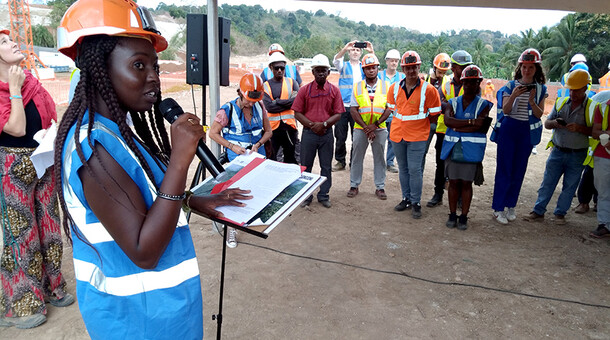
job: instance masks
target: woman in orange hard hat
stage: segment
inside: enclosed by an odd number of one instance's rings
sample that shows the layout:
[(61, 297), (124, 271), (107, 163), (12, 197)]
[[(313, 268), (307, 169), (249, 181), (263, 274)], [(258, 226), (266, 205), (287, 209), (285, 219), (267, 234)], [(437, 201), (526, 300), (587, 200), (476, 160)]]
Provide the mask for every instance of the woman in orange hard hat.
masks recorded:
[[(243, 206), (237, 199), (247, 199), (246, 191), (234, 189), (212, 196), (195, 196), (184, 191), (188, 169), (194, 157), (197, 145), (205, 134), (197, 116), (187, 113), (178, 116), (171, 125), (171, 135), (167, 131), (158, 107), (161, 100), (158, 58), (156, 53), (167, 48), (167, 41), (157, 32), (149, 13), (131, 0), (78, 0), (66, 11), (58, 29), (59, 50), (76, 61), (82, 73), (74, 97), (59, 126), (56, 140), (55, 155), (56, 181), (61, 184), (60, 200), (67, 232), (72, 232), (74, 264), (79, 308), (90, 337), (94, 339), (201, 339), (203, 335), (202, 297), (198, 265), (188, 224), (182, 209), (183, 205), (213, 216), (219, 215), (215, 208), (221, 205)], [(134, 125), (133, 131), (126, 122), (129, 114)]]

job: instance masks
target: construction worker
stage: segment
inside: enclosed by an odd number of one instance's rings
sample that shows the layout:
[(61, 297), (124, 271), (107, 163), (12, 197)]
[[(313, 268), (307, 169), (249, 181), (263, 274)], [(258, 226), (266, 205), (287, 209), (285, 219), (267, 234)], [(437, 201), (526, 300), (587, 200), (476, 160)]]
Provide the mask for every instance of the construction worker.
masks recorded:
[[(307, 172), (311, 172), (316, 155), (318, 155), (321, 175), (328, 178), (321, 186), (316, 198), (324, 208), (331, 208), (329, 193), (332, 183), (332, 172), (331, 167), (332, 161), (334, 140), (332, 126), (340, 119), (344, 109), (342, 95), (338, 87), (328, 82), (327, 78), (330, 73), (330, 64), (328, 58), (321, 53), (312, 58), (312, 73), (315, 79), (311, 83), (304, 85), (298, 93), (292, 107), (295, 112), (295, 117), (303, 126), (301, 141), (301, 164), (305, 167)], [(302, 203), (301, 207), (309, 207), (314, 197), (310, 196)]]
[[(446, 74), (450, 67), (451, 63), (450, 56), (446, 53), (438, 53), (433, 60), (433, 67), (425, 78), (425, 81), (429, 83), (433, 86), (440, 92), (443, 86), (450, 81), (450, 77), (446, 75)], [(440, 160), (440, 154), (443, 142), (444, 133), (436, 133), (437, 125), (437, 120), (442, 114), (431, 120), (430, 129), (430, 133), (427, 141), (425, 153), (428, 152), (433, 137), (437, 135), (435, 146), (435, 154), (436, 152), (435, 160)], [(436, 162), (435, 178), (444, 179), (444, 167), (442, 165), (443, 163), (441, 159), (441, 162)], [(422, 163), (422, 171), (424, 171), (426, 158), (425, 156)], [(433, 205), (429, 203), (426, 205), (430, 208), (441, 203), (439, 202)], [(443, 181), (443, 187), (438, 189), (440, 190), (442, 199), (442, 192), (444, 189), (444, 180)]]
[(597, 212), (598, 226), (596, 230), (590, 232), (590, 236), (596, 238), (605, 238), (610, 237), (610, 161), (609, 122), (610, 118), (609, 100), (596, 106), (594, 115), (592, 132), (592, 136), (597, 143), (594, 150), (594, 174), (595, 186), (598, 192), (598, 207)]
[[(567, 77), (569, 73), (577, 69), (582, 70), (589, 72), (589, 68), (585, 63), (579, 62), (580, 63), (575, 63), (570, 69), (568, 73), (564, 74), (562, 78), (562, 80)], [(568, 88), (564, 86), (563, 87), (558, 89), (557, 94), (557, 98), (564, 97), (568, 97), (570, 92), (569, 88)], [(595, 94), (595, 92), (591, 90), (592, 81), (592, 77), (589, 77), (589, 82), (588, 84), (586, 93), (589, 98), (593, 97)]]
[(610, 90), (610, 64), (609, 62), (608, 67), (609, 71), (603, 76), (600, 79), (599, 77), (600, 91), (603, 91)]
[(413, 208), (412, 215), (416, 220), (422, 217), (421, 198), (423, 175), (421, 164), (425, 153), (425, 148), (430, 129), (430, 116), (439, 115), (441, 108), (441, 104), (438, 91), (432, 86), (419, 78), (421, 58), (415, 51), (406, 51), (401, 58), (401, 67), (406, 76), (403, 80), (390, 86), (387, 102), (388, 106), (387, 110), (394, 110), (390, 135), (390, 139), (393, 145), (399, 167), (399, 177), (402, 194), (402, 201), (393, 209), (400, 211)]
[[(302, 81), (301, 77), (296, 66), (294, 65), (288, 65), (288, 61), (286, 58), (286, 67), (284, 75), (287, 78), (295, 79), (299, 86), (301, 85)], [(268, 55), (270, 56), (275, 53), (280, 53), (285, 56), (284, 50), (280, 44), (274, 43), (269, 46)], [(264, 82), (274, 77), (273, 72), (267, 67), (261, 72), (260, 76)]]
[[(576, 65), (578, 64), (582, 64), (586, 65), (587, 60), (585, 56), (583, 54), (577, 53), (571, 58), (570, 62), (570, 66), (571, 68)], [(560, 80), (561, 85), (565, 87), (569, 71), (564, 74)], [(587, 67), (587, 73), (588, 71), (588, 65)]]
[[(335, 158), (336, 162), (333, 167), (333, 171), (338, 171), (345, 170), (346, 164), (346, 156), (347, 152), (346, 147), (346, 142), (348, 134), (348, 129), (353, 138), (354, 121), (351, 116), (350, 109), (351, 97), (354, 84), (364, 79), (364, 74), (361, 67), (360, 59), (362, 55), (362, 48), (354, 46), (358, 41), (354, 40), (346, 44), (333, 58), (333, 64), (340, 74), (338, 86), (341, 92), (345, 110), (334, 129), (336, 141), (335, 150)], [(365, 49), (370, 53), (374, 53), (373, 46), (369, 41), (365, 42)], [(347, 52), (349, 57), (348, 63), (343, 61), (344, 56)]]
[(487, 100), (491, 102), (493, 99), (495, 95), (495, 88), (491, 80), (489, 78), (486, 83), (484, 94), (485, 94)]
[(271, 140), (275, 157), (281, 147), (283, 151), (283, 162), (297, 164), (295, 153), (295, 145), (298, 139), (298, 131), (293, 111), (291, 107), (299, 89), (298, 83), (291, 78), (284, 77), (284, 73), (286, 69), (286, 60), (284, 55), (276, 52), (270, 56), (269, 61), (268, 68), (272, 70), (274, 76), (263, 84), (265, 93), (263, 100), (264, 105), (267, 110), (270, 123), (273, 134)]
[[(472, 56), (467, 52), (463, 50), (458, 50), (453, 53), (450, 58), (451, 64), (451, 69), (453, 74), (449, 80), (444, 82), (438, 91), (440, 96), (441, 104), (444, 113), (448, 105), (448, 101), (452, 98), (463, 95), (461, 76), (462, 70), (467, 66), (472, 64)], [(427, 203), (427, 207), (434, 207), (441, 204), (443, 198), (446, 179), (444, 172), (444, 162), (440, 156), (444, 136), (447, 128), (444, 122), (444, 117), (441, 113), (438, 118), (436, 128), (436, 133), (437, 141), (435, 146), (436, 152), (436, 169), (434, 181), (434, 195)]]
[(566, 224), (565, 218), (578, 186), (583, 169), (589, 145), (589, 140), (592, 130), (588, 117), (596, 105), (586, 94), (589, 77), (589, 73), (583, 70), (575, 70), (570, 72), (566, 81), (566, 85), (570, 90), (570, 97), (558, 98), (550, 114), (544, 124), (545, 128), (554, 130), (551, 141), (553, 148), (547, 161), (543, 179), (538, 192), (538, 197), (534, 207), (526, 219), (530, 221), (538, 221), (543, 220), (547, 205), (550, 201), (561, 177), (563, 176), (562, 190), (558, 198), (557, 205), (554, 211), (555, 219), (555, 224)]
[(351, 115), (355, 122), (353, 134), (352, 159), (350, 170), (350, 188), (347, 194), (349, 198), (357, 196), (362, 179), (364, 156), (370, 143), (373, 152), (375, 195), (382, 200), (386, 200), (387, 196), (385, 192), (386, 166), (384, 153), (386, 140), (389, 134), (385, 125), (385, 121), (391, 110), (386, 110), (387, 92), (390, 85), (388, 81), (378, 78), (379, 60), (373, 53), (364, 56), (361, 63), (366, 78), (355, 85), (351, 99)]
[[(390, 85), (401, 80), (405, 78), (404, 73), (398, 71), (398, 67), (400, 60), (401, 56), (399, 51), (395, 49), (390, 49), (386, 54), (385, 59), (387, 68), (383, 71), (378, 73), (380, 79), (387, 81), (391, 84)], [(392, 144), (389, 139), (389, 132), (391, 128), (391, 115), (386, 121), (386, 125), (388, 133), (387, 147), (386, 156), (386, 168), (388, 172), (394, 173), (398, 173), (398, 168), (394, 164), (395, 155), (392, 146)]]

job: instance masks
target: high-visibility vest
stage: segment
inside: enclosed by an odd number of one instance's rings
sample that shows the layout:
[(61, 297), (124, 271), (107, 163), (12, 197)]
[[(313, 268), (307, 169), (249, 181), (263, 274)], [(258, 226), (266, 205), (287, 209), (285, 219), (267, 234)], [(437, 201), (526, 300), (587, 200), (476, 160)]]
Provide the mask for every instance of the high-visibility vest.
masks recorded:
[[(340, 74), (338, 85), (341, 93), (344, 106), (350, 106), (351, 98), (353, 87), (353, 71), (351, 63), (348, 61), (343, 63), (343, 67)], [(361, 74), (361, 78), (365, 80), (365, 76), (361, 67), (359, 67)], [(361, 65), (361, 63), (358, 64)]]
[(388, 81), (390, 85), (394, 83), (399, 82), (407, 76), (402, 72), (398, 71), (397, 71), (391, 79), (387, 75), (387, 69), (382, 71), (378, 73), (378, 78), (382, 80)]
[(441, 88), (442, 91), (442, 89), (448, 81), (452, 78), (448, 77), (450, 76), (444, 75), (438, 87), (432, 84), (431, 79), (432, 81), (431, 74), (429, 74), (425, 77), (425, 81), (429, 83), (437, 88)]
[(605, 75), (600, 78), (599, 77), (600, 91), (610, 90), (610, 71), (605, 74)]
[[(594, 157), (593, 155), (597, 147), (605, 147), (600, 145), (599, 139), (594, 139), (590, 136), (589, 143), (589, 148), (587, 152), (587, 157), (583, 163), (584, 165), (588, 165), (593, 168), (594, 166)], [(598, 106), (602, 116), (602, 130), (607, 132), (608, 127), (610, 106), (606, 103), (598, 103), (597, 108)]]
[[(428, 108), (428, 111), (424, 111), (425, 99), (426, 99), (425, 95), (427, 87), (431, 85), (425, 81), (421, 83), (420, 102), (418, 114), (412, 115), (406, 115), (400, 112), (396, 108), (396, 104), (387, 103), (387, 106), (394, 111), (394, 117), (400, 121), (407, 121), (416, 120), (427, 119), (430, 113), (436, 113), (441, 111), (441, 107)], [(393, 83), (393, 89), (394, 103), (397, 103), (398, 94), (400, 87), (401, 89), (400, 83)], [(391, 122), (394, 124), (394, 121)]]
[[(441, 85), (441, 89), (444, 95), (446, 100), (448, 101), (453, 98), (456, 97), (455, 92), (455, 85), (452, 81), (451, 82), (452, 78), (447, 77), (447, 79), (443, 79), (444, 83)], [(444, 123), (444, 114), (441, 113), (438, 118), (437, 122), (436, 133), (446, 133), (448, 127)], [(464, 92), (462, 85), (457, 96), (462, 96)]]
[[(503, 108), (504, 93), (510, 95), (516, 86), (515, 80), (511, 80), (496, 93), (497, 101), (497, 117), (495, 125), (490, 137), (490, 141), (497, 142), (497, 135), (500, 129), (503, 120), (504, 120)], [(530, 130), (530, 143), (534, 146), (540, 144), (542, 133), (542, 123), (541, 119), (534, 116), (531, 106), (528, 104), (528, 119)], [(536, 95), (535, 102), (538, 104), (543, 101), (546, 95), (547, 87), (542, 84), (536, 84)]]
[[(275, 113), (267, 112), (271, 127), (272, 131), (276, 129), (280, 126), (280, 121), (283, 121), (287, 124), (291, 126), (295, 129), (297, 128), (294, 111), (290, 109), (284, 111)], [(289, 99), (293, 92), (293, 79), (289, 78), (283, 77), (281, 93), (279, 99), (286, 100), (284, 99)], [(272, 100), (276, 99), (274, 98), (268, 80), (263, 84), (265, 93), (267, 93)]]
[[(284, 77), (286, 78), (290, 78), (296, 80), (296, 77), (298, 73), (298, 71), (295, 65), (290, 65), (286, 64), (285, 67), (285, 72)], [(273, 73), (269, 67), (266, 67), (263, 71), (261, 77), (263, 81), (266, 81), (273, 78), (274, 77)]]
[[(589, 98), (586, 98), (585, 111), (585, 122), (588, 127), (592, 127), (595, 109), (597, 107), (598, 103)], [(583, 163), (583, 165), (588, 165), (593, 167), (593, 153), (599, 141), (589, 136), (588, 140), (589, 144), (587, 153), (587, 157)], [(560, 111), (570, 98), (568, 97), (557, 98), (557, 99), (554, 105), (556, 113)], [(551, 138), (547, 144), (546, 149), (554, 147), (553, 139), (554, 133), (554, 129)]]
[[(245, 148), (246, 148), (259, 142), (262, 137), (263, 129), (263, 121), (262, 108), (260, 102), (256, 102), (252, 107), (252, 116), (249, 124), (236, 102), (238, 98), (225, 104), (221, 107), (226, 113), (230, 124), (222, 129), (223, 136), (226, 140)], [(232, 150), (228, 149), (227, 152), (229, 160), (233, 160), (237, 155)], [(259, 148), (258, 153), (265, 155), (264, 148)]]
[[(477, 163), (483, 160), (485, 152), (487, 137), (485, 133), (477, 132), (458, 132), (448, 127), (442, 146), (440, 158), (444, 160), (450, 155), (453, 148), (457, 142), (461, 140), (465, 161), (472, 163)], [(485, 108), (489, 107), (493, 104), (477, 95), (467, 108), (463, 108), (463, 95), (456, 98), (452, 98), (449, 102), (452, 106), (455, 114), (455, 118), (460, 119), (476, 119)]]
[[(366, 80), (361, 81), (354, 86), (353, 94), (359, 106), (358, 111), (365, 124), (372, 124), (378, 122), (386, 108), (387, 98), (387, 91), (389, 87), (389, 82), (378, 79), (376, 85), (374, 98), (372, 102), (366, 87)], [(379, 128), (385, 128), (386, 126), (385, 121), (378, 125)], [(356, 121), (354, 128), (363, 129)]]

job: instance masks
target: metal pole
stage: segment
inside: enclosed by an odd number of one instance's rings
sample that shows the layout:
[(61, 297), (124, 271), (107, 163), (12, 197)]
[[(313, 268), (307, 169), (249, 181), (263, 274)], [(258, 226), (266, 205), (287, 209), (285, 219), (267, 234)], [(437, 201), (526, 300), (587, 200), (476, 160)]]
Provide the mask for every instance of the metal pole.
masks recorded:
[[(210, 124), (212, 124), (214, 117), (220, 106), (220, 79), (219, 42), (218, 19), (218, 0), (207, 0), (207, 7), (208, 54), (209, 86), (209, 100)], [(211, 141), (211, 151), (217, 158), (221, 152), (221, 146), (213, 141)]]

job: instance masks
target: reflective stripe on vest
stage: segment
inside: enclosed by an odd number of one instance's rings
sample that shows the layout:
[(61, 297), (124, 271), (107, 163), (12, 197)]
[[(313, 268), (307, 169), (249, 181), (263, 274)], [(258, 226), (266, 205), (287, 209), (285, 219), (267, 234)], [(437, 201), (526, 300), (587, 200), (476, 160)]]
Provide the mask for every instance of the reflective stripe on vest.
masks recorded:
[[(587, 152), (587, 156), (582, 165), (587, 165), (593, 168), (594, 166), (594, 153), (596, 149), (600, 143), (599, 139), (595, 139), (591, 136), (589, 139), (589, 147)], [(599, 103), (595, 106), (599, 107), (600, 112), (602, 115), (602, 130), (604, 131), (608, 129), (608, 119), (610, 108), (610, 106), (604, 103)]]
[[(349, 60), (343, 63), (343, 67), (340, 74), (338, 85), (341, 93), (344, 106), (348, 106), (350, 105), (353, 86), (353, 69), (351, 64)], [(361, 74), (361, 78), (364, 79), (365, 77), (361, 67), (359, 67)]]
[[(408, 121), (426, 119), (430, 113), (436, 113), (441, 111), (440, 107), (429, 108), (428, 112), (424, 112), (425, 97), (426, 89), (429, 84), (424, 81), (421, 85), (419, 111), (417, 115), (403, 115), (397, 111), (394, 112), (394, 117), (402, 121)], [(401, 86), (399, 84), (401, 83), (394, 83), (394, 98), (395, 104), (397, 101), (398, 91)]]
[[(358, 110), (364, 123), (368, 125), (375, 123), (379, 120), (385, 110), (387, 101), (387, 91), (389, 84), (387, 81), (378, 79), (376, 85), (375, 94), (372, 104), (366, 85), (366, 79), (356, 84), (354, 88), (354, 96), (359, 106)], [(385, 121), (378, 125), (379, 128), (386, 128)], [(354, 128), (362, 129), (363, 127), (356, 122)]]
[[(455, 97), (455, 85), (448, 76), (444, 76), (441, 88), (446, 100), (448, 101)], [(436, 131), (438, 133), (442, 133), (442, 134), (446, 133), (447, 127), (444, 122), (444, 114), (440, 114), (437, 120), (437, 124)], [(462, 86), (459, 91), (458, 96), (462, 96), (464, 91)]]
[(246, 131), (242, 123), (247, 123), (244, 117), (240, 117), (234, 107), (237, 104), (231, 102), (222, 106), (226, 113), (227, 112), (226, 108), (229, 107), (229, 115), (231, 115), (230, 122), (230, 126), (222, 128), (223, 136), (225, 139), (241, 146), (245, 148), (258, 142), (262, 136), (263, 126), (262, 109), (259, 101), (252, 106), (252, 116), (250, 124), (253, 128), (251, 131)]
[[(479, 162), (483, 160), (487, 141), (486, 135), (479, 132), (458, 132), (448, 127), (443, 143), (440, 156), (443, 160), (449, 157), (455, 144), (461, 140), (465, 159), (469, 162)], [(456, 119), (466, 119), (477, 118), (486, 107), (489, 107), (489, 102), (477, 95), (473, 102), (469, 104), (469, 108), (474, 104), (474, 112), (468, 111), (469, 115), (465, 115), (468, 108), (463, 108), (463, 97), (460, 96), (449, 101), (454, 111)]]
[[(296, 121), (293, 110), (290, 109), (275, 113), (267, 112), (271, 127), (272, 131), (276, 129), (280, 126), (280, 121), (283, 121), (287, 124), (291, 126), (295, 129), (297, 129)], [(289, 78), (283, 77), (281, 93), (279, 98), (284, 100), (289, 99), (293, 92), (293, 84), (294, 80)], [(273, 101), (274, 99), (271, 88), (267, 80), (263, 85), (265, 91)]]

